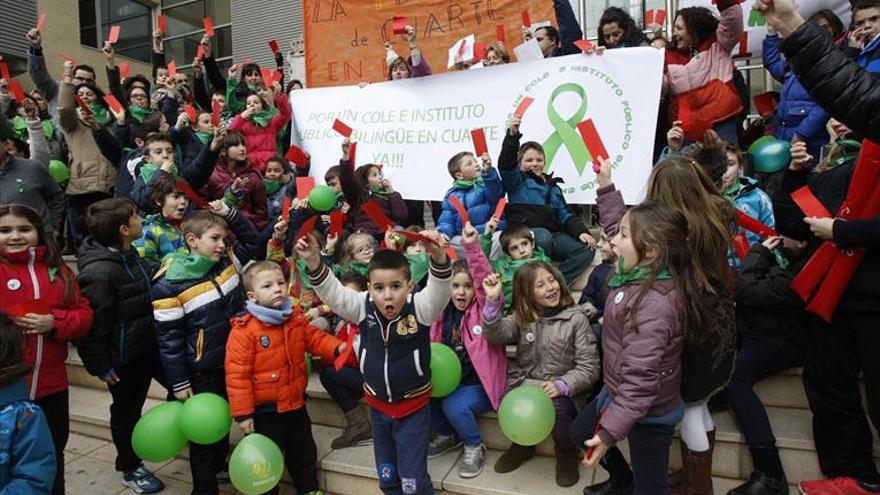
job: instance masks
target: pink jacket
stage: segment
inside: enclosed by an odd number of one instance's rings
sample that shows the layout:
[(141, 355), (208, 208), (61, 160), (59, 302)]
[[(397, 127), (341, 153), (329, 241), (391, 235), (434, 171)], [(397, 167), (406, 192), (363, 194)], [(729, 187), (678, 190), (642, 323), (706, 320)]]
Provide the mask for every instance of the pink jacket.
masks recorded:
[[(474, 284), (475, 296), (462, 319), (462, 341), (494, 409), (498, 409), (506, 388), (507, 362), (505, 347), (490, 344), (482, 335), (482, 310), (487, 298), (482, 285), (483, 280), (492, 272), (490, 265), (478, 242), (462, 244)], [(442, 341), (443, 313), (431, 324), (430, 337), (432, 342)]]
[(261, 127), (248, 120), (244, 119), (241, 114), (234, 117), (229, 129), (241, 132), (245, 137), (248, 157), (257, 171), (261, 174), (265, 171), (266, 161), (272, 156), (278, 153), (277, 148), (277, 137), (283, 129), (291, 120), (291, 107), (283, 92), (278, 92), (275, 98), (275, 102), (278, 113), (270, 121), (266, 127)]

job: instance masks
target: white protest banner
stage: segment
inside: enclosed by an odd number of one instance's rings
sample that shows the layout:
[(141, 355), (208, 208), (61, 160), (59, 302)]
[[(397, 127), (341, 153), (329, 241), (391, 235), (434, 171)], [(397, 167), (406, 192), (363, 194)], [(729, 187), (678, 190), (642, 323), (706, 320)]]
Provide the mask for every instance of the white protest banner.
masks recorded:
[(592, 158), (576, 126), (591, 118), (615, 168), (614, 180), (628, 204), (642, 200), (646, 178), (650, 173), (663, 65), (663, 52), (650, 47), (610, 50), (602, 56), (580, 54), (537, 61), (516, 63), (414, 79), (386, 82), (364, 86), (332, 87), (295, 91), (290, 94), (294, 117), (294, 138), (312, 155), (312, 176), (322, 177), (326, 169), (340, 161), (342, 137), (331, 129), (336, 118), (354, 129), (353, 141), (357, 142), (356, 164), (383, 163), (383, 173), (405, 198), (441, 200), (454, 181), (447, 172), (447, 160), (459, 151), (473, 151), (471, 129), (484, 128), (491, 158), (496, 166), (508, 120), (524, 96), (535, 99), (522, 120), (522, 142), (533, 140), (543, 145), (547, 156), (545, 171), (566, 180), (561, 186), (569, 203), (594, 203), (596, 184)]

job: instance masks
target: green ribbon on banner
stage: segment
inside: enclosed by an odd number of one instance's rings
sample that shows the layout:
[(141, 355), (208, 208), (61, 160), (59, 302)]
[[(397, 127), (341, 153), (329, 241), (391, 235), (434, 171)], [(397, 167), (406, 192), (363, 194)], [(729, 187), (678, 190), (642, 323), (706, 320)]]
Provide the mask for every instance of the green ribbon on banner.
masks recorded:
[[(559, 86), (551, 93), (547, 107), (548, 119), (555, 131), (543, 144), (545, 155), (545, 172), (549, 172), (553, 159), (561, 146), (565, 146), (571, 156), (578, 173), (582, 175), (587, 163), (593, 160), (582, 138), (575, 126), (582, 121), (586, 113), (587, 107), (587, 98), (585, 90), (581, 85), (574, 83), (566, 83)], [(576, 93), (580, 98), (581, 102), (579, 107), (569, 119), (564, 119), (557, 113), (554, 104), (557, 97), (566, 92)]]

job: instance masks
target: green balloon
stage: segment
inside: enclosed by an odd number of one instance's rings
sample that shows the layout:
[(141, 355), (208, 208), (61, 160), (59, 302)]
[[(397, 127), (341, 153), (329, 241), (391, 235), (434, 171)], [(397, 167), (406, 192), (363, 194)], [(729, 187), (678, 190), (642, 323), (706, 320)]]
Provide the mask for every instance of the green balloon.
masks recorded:
[(308, 196), (308, 202), (310, 207), (317, 211), (324, 212), (331, 210), (336, 205), (336, 193), (331, 187), (324, 185), (318, 185), (312, 189)]
[(154, 462), (163, 462), (171, 459), (187, 445), (187, 439), (180, 427), (180, 419), (183, 409), (183, 403), (175, 401), (162, 404), (151, 409), (141, 417), (135, 426), (132, 436), (132, 445), (136, 454), (145, 461)]
[(517, 444), (527, 446), (536, 445), (543, 441), (552, 431), (555, 423), (555, 410), (551, 399), (540, 387), (529, 385), (524, 385), (514, 389), (505, 395), (498, 410), (498, 418), (503, 433), (511, 441)]
[(280, 449), (272, 440), (265, 436), (257, 433), (253, 433), (248, 435), (238, 443), (229, 460), (229, 473), (231, 482), (236, 489), (247, 495), (256, 495), (268, 492), (280, 482), (284, 468), (284, 462), (283, 455)]
[(184, 402), (180, 423), (181, 429), (187, 438), (194, 443), (207, 445), (212, 444), (224, 438), (230, 430), (232, 419), (230, 415), (230, 408), (228, 402), (219, 395), (211, 393), (198, 393)]
[(52, 178), (56, 183), (61, 184), (65, 182), (69, 179), (69, 170), (67, 166), (62, 162), (58, 160), (51, 160), (49, 163), (49, 173)]
[(750, 153), (754, 153), (762, 144), (777, 139), (771, 135), (764, 135), (753, 142), (749, 147), (747, 151)]
[(791, 160), (791, 144), (786, 141), (776, 139), (772, 139), (765, 142), (758, 146), (752, 154), (755, 171), (763, 173), (774, 173), (787, 167)]
[(430, 365), (432, 376), (432, 390), (431, 397), (440, 398), (450, 395), (458, 386), (460, 382), (462, 372), (460, 360), (453, 350), (449, 347), (441, 343), (435, 342), (431, 344), (431, 356)]

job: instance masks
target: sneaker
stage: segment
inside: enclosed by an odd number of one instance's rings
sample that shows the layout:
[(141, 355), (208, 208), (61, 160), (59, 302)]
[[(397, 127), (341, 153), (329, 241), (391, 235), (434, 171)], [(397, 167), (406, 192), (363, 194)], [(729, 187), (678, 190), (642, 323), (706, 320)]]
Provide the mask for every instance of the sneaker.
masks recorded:
[(798, 483), (799, 492), (803, 495), (869, 495), (877, 493), (876, 491), (870, 491), (859, 484), (854, 478), (848, 477), (839, 477), (825, 480), (806, 481)]
[(459, 476), (462, 478), (473, 478), (481, 474), (485, 462), (486, 452), (486, 447), (483, 443), (472, 447), (465, 445), (463, 460), (459, 472)]
[(141, 465), (136, 469), (125, 474), (121, 483), (139, 494), (151, 494), (156, 493), (164, 489), (164, 485), (162, 481), (153, 474), (147, 470)]
[(461, 447), (462, 442), (453, 435), (438, 435), (429, 443), (428, 452), (428, 458), (431, 459), (439, 457), (450, 451)]

